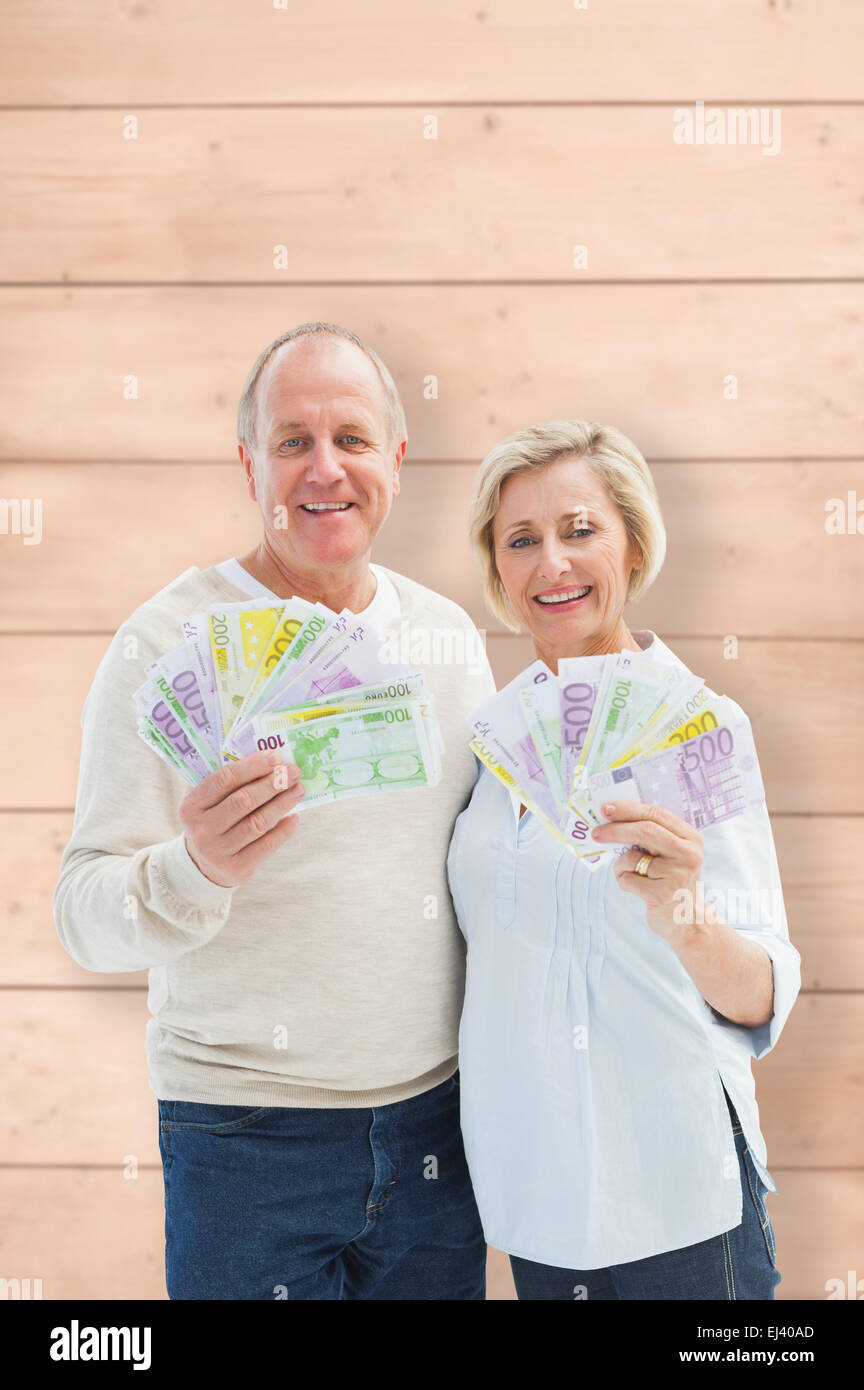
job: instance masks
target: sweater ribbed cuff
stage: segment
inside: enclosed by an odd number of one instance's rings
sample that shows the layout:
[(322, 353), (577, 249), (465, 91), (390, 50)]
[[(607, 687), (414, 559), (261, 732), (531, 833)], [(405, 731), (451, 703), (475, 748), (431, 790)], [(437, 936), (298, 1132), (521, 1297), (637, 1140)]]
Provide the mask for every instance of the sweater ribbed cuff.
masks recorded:
[(227, 887), (214, 883), (199, 869), (190, 856), (185, 843), (185, 837), (182, 833), (173, 840), (166, 842), (160, 847), (157, 866), (160, 877), (174, 896), (190, 908), (203, 910), (221, 907), (230, 901), (235, 887)]

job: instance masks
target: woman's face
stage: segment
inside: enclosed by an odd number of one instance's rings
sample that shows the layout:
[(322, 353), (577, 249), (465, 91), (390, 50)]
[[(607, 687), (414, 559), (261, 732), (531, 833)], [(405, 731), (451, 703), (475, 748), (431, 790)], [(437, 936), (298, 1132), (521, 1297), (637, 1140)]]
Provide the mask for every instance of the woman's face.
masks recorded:
[(547, 466), (513, 475), (503, 486), (493, 533), (496, 561), (500, 576), (516, 615), (532, 634), (540, 651), (566, 655), (568, 650), (590, 648), (618, 639), (631, 568), (641, 567), (641, 558), (629, 539), (620, 514), (593, 466), (586, 459), (566, 455)]

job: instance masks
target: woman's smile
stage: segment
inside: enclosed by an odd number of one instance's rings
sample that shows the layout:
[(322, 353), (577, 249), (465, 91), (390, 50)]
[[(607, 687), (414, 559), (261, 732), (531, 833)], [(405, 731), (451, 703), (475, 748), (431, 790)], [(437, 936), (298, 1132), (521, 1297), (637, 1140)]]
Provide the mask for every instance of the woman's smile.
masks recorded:
[(533, 595), (533, 602), (539, 606), (556, 612), (566, 612), (578, 608), (590, 595), (593, 590), (593, 586), (592, 585), (554, 589), (547, 589)]

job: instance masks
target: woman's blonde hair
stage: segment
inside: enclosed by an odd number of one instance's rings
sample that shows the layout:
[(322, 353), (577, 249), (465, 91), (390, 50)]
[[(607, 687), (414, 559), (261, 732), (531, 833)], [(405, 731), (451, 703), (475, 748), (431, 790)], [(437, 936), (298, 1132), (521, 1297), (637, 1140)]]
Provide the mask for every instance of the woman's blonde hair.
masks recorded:
[(483, 574), (485, 600), (495, 615), (510, 629), (517, 632), (522, 629), (505, 591), (496, 565), (493, 530), (503, 485), (513, 475), (547, 466), (566, 456), (586, 459), (601, 477), (611, 500), (620, 512), (627, 534), (642, 558), (642, 567), (630, 570), (626, 601), (635, 601), (645, 593), (661, 569), (666, 552), (666, 536), (654, 480), (642, 454), (625, 435), (613, 427), (581, 420), (554, 420), (519, 430), (493, 447), (480, 465), (472, 497), (470, 520), (471, 543)]

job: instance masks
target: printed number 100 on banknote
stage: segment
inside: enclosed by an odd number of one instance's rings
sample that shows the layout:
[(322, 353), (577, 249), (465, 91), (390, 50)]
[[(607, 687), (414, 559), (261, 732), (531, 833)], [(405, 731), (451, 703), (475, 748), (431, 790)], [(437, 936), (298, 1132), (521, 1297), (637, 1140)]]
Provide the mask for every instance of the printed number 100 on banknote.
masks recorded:
[(367, 711), (325, 716), (268, 733), (255, 720), (258, 747), (278, 747), (286, 760), (297, 764), (306, 793), (298, 810), (336, 799), (350, 791), (353, 795), (437, 784), (441, 771), (437, 744), (432, 744), (428, 719), (424, 719), (419, 701), (406, 702), (384, 702)]

